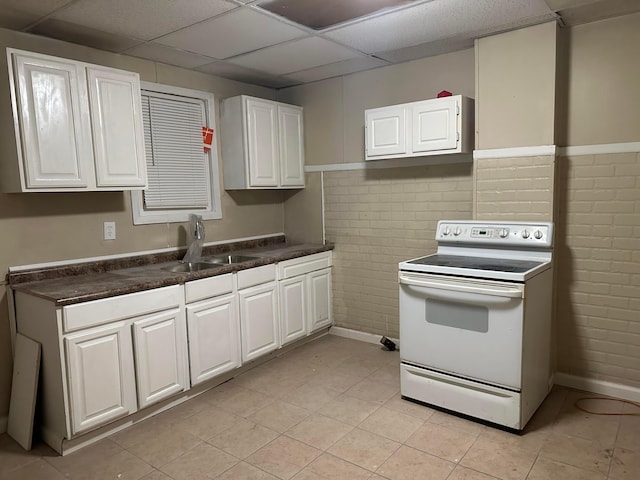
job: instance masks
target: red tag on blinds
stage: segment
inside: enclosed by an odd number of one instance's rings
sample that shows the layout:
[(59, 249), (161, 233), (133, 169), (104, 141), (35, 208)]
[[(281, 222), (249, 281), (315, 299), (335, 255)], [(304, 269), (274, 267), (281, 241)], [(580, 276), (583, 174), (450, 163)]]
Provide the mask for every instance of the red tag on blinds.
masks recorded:
[(213, 138), (214, 129), (204, 126), (202, 128), (202, 132), (204, 147), (204, 152), (210, 152)]

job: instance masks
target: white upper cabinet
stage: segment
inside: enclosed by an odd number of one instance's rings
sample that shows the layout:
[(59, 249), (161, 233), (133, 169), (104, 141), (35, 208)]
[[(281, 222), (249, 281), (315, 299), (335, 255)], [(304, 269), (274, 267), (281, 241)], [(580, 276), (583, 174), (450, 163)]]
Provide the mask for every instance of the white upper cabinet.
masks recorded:
[(1, 190), (9, 192), (122, 190), (146, 187), (146, 169), (138, 74), (20, 50), (7, 49), (7, 56), (16, 144), (16, 150), (7, 145), (4, 152), (9, 157), (17, 153), (17, 162), (6, 161), (1, 164)]
[(460, 153), (470, 153), (473, 149), (474, 125), (474, 100), (459, 95), (371, 109), (365, 111), (365, 160)]
[(295, 106), (258, 98), (245, 96), (238, 96), (223, 100), (221, 110), (221, 141), (224, 175), (224, 185), (226, 189), (257, 189), (304, 188), (304, 153), (302, 108)]

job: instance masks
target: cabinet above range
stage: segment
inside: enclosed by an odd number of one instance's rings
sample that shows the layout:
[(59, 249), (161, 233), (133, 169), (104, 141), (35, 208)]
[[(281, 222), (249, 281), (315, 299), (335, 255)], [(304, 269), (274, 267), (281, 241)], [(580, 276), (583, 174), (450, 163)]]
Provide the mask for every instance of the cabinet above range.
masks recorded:
[(371, 160), (462, 153), (471, 153), (474, 145), (474, 100), (463, 96), (458, 95), (364, 110), (365, 112), (365, 160)]
[[(4, 147), (5, 161), (1, 163), (0, 188), (6, 192), (30, 192), (128, 190), (145, 188), (147, 181), (139, 80), (137, 73), (36, 53), (7, 48), (7, 61), (15, 143), (6, 140)], [(11, 135), (2, 135), (8, 140)]]
[(287, 189), (304, 187), (303, 109), (300, 107), (264, 99), (242, 95), (225, 99), (221, 105), (221, 145), (224, 179), (224, 188), (229, 190), (248, 189)]

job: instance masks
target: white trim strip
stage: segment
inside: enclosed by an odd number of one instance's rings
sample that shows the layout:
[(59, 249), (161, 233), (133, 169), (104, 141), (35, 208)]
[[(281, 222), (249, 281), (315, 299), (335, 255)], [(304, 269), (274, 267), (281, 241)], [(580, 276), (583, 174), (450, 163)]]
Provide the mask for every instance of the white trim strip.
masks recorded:
[(577, 376), (565, 373), (557, 372), (554, 379), (555, 383), (562, 386), (569, 387), (594, 393), (619, 398), (636, 402), (640, 402), (640, 388), (600, 380)]
[[(186, 248), (183, 246), (181, 247), (170, 247), (159, 249), (118, 254), (69, 260), (58, 261), (27, 265), (13, 266), (8, 268), (10, 273), (34, 269), (63, 266), (72, 265), (80, 263), (99, 261), (113, 260), (136, 256), (173, 252)], [(281, 232), (276, 233), (247, 237), (211, 242), (207, 242), (203, 244), (204, 247), (246, 241), (282, 236), (285, 234)]]
[(599, 144), (578, 146), (558, 147), (558, 155), (563, 156), (570, 156), (606, 154), (627, 153), (635, 153), (640, 152), (640, 142), (630, 142), (626, 143)]
[[(381, 335), (374, 334), (355, 330), (342, 327), (332, 326), (328, 333), (334, 335), (346, 338), (348, 338), (368, 343), (376, 344), (380, 344)], [(387, 337), (395, 343), (397, 348), (399, 349), (399, 339)]]
[(517, 147), (494, 149), (474, 150), (473, 155), (474, 160), (490, 159), (505, 158), (526, 157), (556, 155), (557, 149), (556, 145), (543, 145), (541, 146), (533, 146)]
[(310, 165), (304, 167), (305, 173), (358, 170), (375, 169), (380, 169), (419, 166), (441, 164), (453, 164), (470, 162), (472, 158), (470, 154), (453, 154), (448, 156), (434, 156), (405, 158), (387, 159), (363, 162), (345, 163), (318, 165)]

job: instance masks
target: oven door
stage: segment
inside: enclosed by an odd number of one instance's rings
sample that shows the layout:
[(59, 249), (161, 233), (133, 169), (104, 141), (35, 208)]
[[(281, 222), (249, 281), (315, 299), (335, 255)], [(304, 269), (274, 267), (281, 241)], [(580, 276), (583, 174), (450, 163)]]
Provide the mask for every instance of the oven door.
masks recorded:
[(426, 367), (438, 371), (520, 391), (521, 385), (521, 363), (523, 320), (524, 284), (414, 273), (401, 271), (399, 275), (400, 289), (400, 354), (403, 362)]

